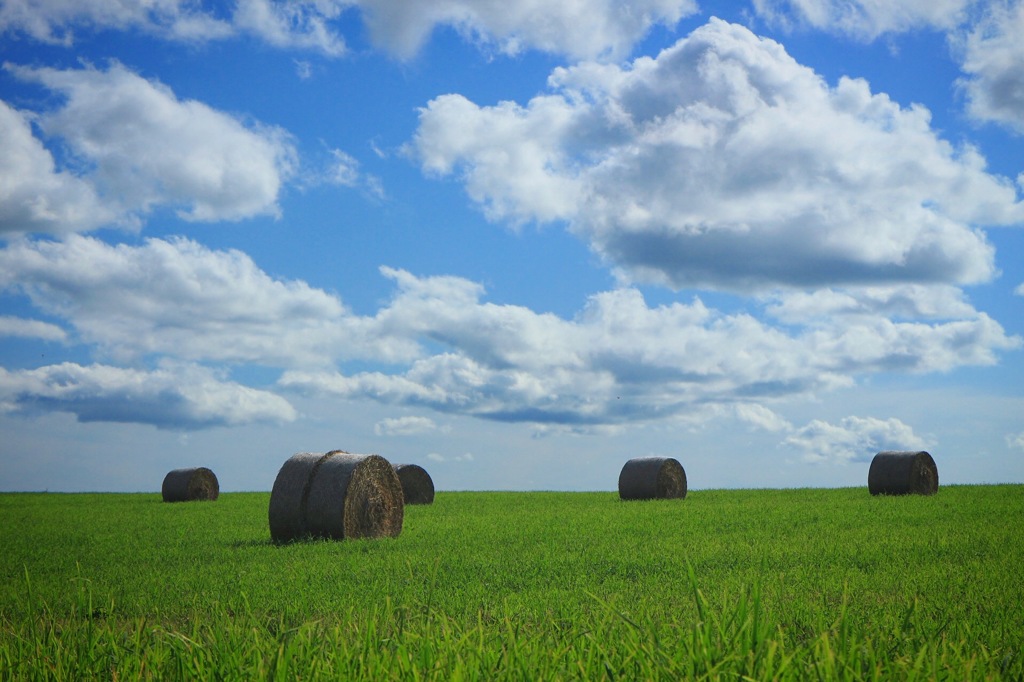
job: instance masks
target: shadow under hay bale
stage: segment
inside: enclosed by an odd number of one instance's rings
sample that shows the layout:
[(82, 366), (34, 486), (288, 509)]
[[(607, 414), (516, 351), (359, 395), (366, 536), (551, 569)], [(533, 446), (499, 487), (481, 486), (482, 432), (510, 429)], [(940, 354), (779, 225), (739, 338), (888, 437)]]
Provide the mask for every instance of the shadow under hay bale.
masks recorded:
[(904, 495), (909, 494), (932, 495), (938, 491), (938, 474), (936, 465), (930, 454), (924, 451), (884, 451), (876, 454), (871, 463), (868, 475), (868, 487), (871, 495)]
[(219, 483), (217, 477), (210, 469), (203, 467), (171, 470), (165, 477), (162, 484), (162, 497), (164, 502), (205, 501), (215, 501), (219, 495)]
[(435, 491), (431, 477), (426, 470), (416, 464), (398, 464), (394, 467), (401, 483), (405, 504), (430, 504), (434, 501)]
[(684, 469), (677, 459), (661, 457), (644, 457), (628, 460), (621, 470), (618, 482), (619, 495), (622, 500), (674, 499), (685, 499), (687, 492), (687, 481)]
[(279, 471), (272, 490), (268, 514), (272, 540), (278, 544), (304, 538), (325, 538), (330, 539), (396, 537), (401, 533), (404, 514), (404, 505), (402, 489), (397, 473), (387, 460), (377, 455), (350, 454), (343, 451), (333, 451), (326, 453), (297, 453), (287, 460)]

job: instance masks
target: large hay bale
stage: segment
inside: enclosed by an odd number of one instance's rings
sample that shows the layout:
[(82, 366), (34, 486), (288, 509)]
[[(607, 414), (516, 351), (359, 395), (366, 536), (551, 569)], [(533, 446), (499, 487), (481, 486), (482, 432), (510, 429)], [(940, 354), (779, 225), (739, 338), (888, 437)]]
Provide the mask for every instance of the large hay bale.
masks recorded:
[(938, 491), (938, 474), (936, 465), (930, 454), (924, 451), (883, 451), (876, 454), (871, 463), (868, 476), (869, 491), (871, 495), (900, 495), (911, 494), (932, 495)]
[(205, 501), (215, 501), (219, 495), (219, 483), (217, 477), (210, 469), (203, 467), (197, 468), (185, 468), (173, 470), (166, 474), (162, 484), (162, 496), (164, 502)]
[(621, 470), (618, 483), (620, 498), (624, 500), (636, 500), (685, 498), (687, 491), (687, 481), (685, 472), (681, 464), (675, 458), (655, 457), (643, 457), (628, 460)]
[(401, 483), (405, 504), (430, 504), (434, 501), (435, 491), (431, 477), (426, 470), (416, 464), (398, 464), (394, 467)]
[(313, 453), (297, 453), (284, 463), (274, 483), (268, 512), (272, 540), (279, 543), (310, 537), (335, 539), (374, 537), (397, 537), (401, 532), (404, 514), (403, 492), (397, 473), (388, 461), (377, 455), (350, 454), (343, 451), (332, 451), (325, 454)]

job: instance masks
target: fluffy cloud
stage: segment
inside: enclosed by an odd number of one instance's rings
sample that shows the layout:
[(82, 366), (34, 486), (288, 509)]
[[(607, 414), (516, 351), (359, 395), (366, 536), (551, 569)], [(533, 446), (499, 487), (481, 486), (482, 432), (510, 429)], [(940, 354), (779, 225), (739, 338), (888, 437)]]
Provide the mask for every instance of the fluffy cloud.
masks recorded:
[(926, 441), (914, 433), (912, 428), (896, 418), (884, 420), (851, 416), (842, 419), (838, 425), (818, 420), (814, 420), (788, 437), (782, 444), (803, 451), (805, 460), (815, 462), (868, 462), (880, 450), (917, 450), (927, 447)]
[[(822, 292), (764, 299), (764, 316), (716, 311), (698, 299), (651, 307), (637, 289), (623, 288), (592, 295), (584, 308), (571, 320), (519, 306), (489, 303), (480, 284), (453, 276), (417, 277), (403, 270), (381, 268), (397, 287), (394, 296), (372, 315), (356, 316), (335, 296), (302, 282), (272, 279), (239, 251), (213, 251), (191, 241), (150, 239), (140, 246), (111, 246), (95, 238), (72, 235), (62, 242), (18, 240), (0, 250), (0, 289), (25, 295), (39, 309), (66, 322), (77, 338), (109, 357), (137, 362), (154, 356), (195, 363), (252, 363), (285, 370), (278, 383), (289, 389), (538, 425), (588, 429), (662, 420), (684, 421), (698, 409), (727, 413), (757, 427), (778, 431), (789, 428), (775, 413), (755, 403), (811, 394), (851, 385), (861, 376), (881, 371), (928, 372), (995, 363), (997, 352), (1019, 346), (1021, 342), (947, 288), (934, 293), (922, 287)], [(347, 374), (336, 370), (348, 360), (372, 361), (387, 369)], [(425, 424), (387, 421), (378, 427), (388, 433)]]
[(166, 39), (187, 42), (202, 42), (248, 34), (256, 37), (275, 47), (316, 51), (331, 56), (345, 53), (344, 40), (328, 26), (328, 22), (337, 18), (349, 2), (325, 0), (274, 2), (267, 0), (238, 0), (231, 15), (201, 10), (193, 0), (157, 0), (143, 3), (128, 0), (9, 0), (0, 6), (0, 32), (19, 32), (43, 42), (71, 45), (76, 31), (99, 30), (137, 30)]
[(829, 288), (808, 292), (789, 292), (768, 297), (767, 311), (775, 318), (787, 323), (811, 324), (824, 323), (841, 318), (844, 324), (855, 318), (869, 318), (881, 316), (893, 320), (934, 319), (961, 319), (974, 317), (977, 313), (967, 300), (962, 289), (944, 285), (903, 285), (890, 287), (864, 287), (850, 290)]
[(1003, 124), (1020, 133), (1024, 132), (1024, 43), (1020, 39), (1024, 26), (1024, 3), (1017, 2), (1012, 4), (992, 3), (983, 18), (968, 34), (963, 43), (964, 54), (963, 69), (968, 76), (960, 81), (968, 96), (968, 110), (977, 119)]
[(1016, 434), (1008, 434), (1006, 437), (1006, 442), (1008, 447), (1024, 451), (1024, 431)]
[(296, 419), (295, 410), (286, 400), (272, 393), (250, 388), (222, 379), (208, 369), (195, 365), (167, 365), (153, 371), (127, 369), (102, 365), (82, 366), (71, 362), (29, 370), (8, 371), (0, 367), (0, 410), (11, 412), (56, 411), (73, 413), (82, 422), (98, 421), (143, 423), (170, 429), (194, 429), (218, 426), (235, 426), (261, 422), (280, 423)]
[(847, 34), (865, 40), (872, 40), (883, 34), (903, 32), (923, 28), (947, 30), (957, 26), (965, 17), (967, 9), (977, 0), (904, 0), (897, 2), (870, 0), (752, 0), (757, 15), (776, 25), (786, 27), (809, 26), (817, 29)]
[(43, 42), (71, 45), (76, 30), (138, 30), (166, 39), (196, 43), (248, 34), (277, 48), (307, 50), (334, 57), (346, 53), (346, 43), (334, 24), (344, 12), (359, 7), (375, 43), (403, 59), (414, 55), (438, 26), (452, 26), (467, 38), (512, 55), (531, 48), (584, 58), (621, 57), (657, 23), (674, 26), (681, 18), (697, 12), (696, 0), (585, 0), (568, 3), (553, 3), (540, 0), (448, 0), (442, 3), (413, 0), (238, 0), (231, 12), (205, 11), (189, 0), (160, 0), (144, 3), (109, 0), (9, 0), (0, 6), (0, 32), (20, 32)]
[(530, 48), (565, 54), (577, 58), (620, 58), (657, 23), (675, 26), (681, 18), (697, 11), (696, 0), (587, 0), (572, 2), (548, 2), (544, 0), (451, 0), (441, 3), (428, 3), (415, 0), (359, 0), (374, 40), (399, 56), (410, 57), (418, 50), (437, 26), (450, 25), (469, 38), (496, 45), (503, 52), (511, 54)]
[(554, 93), (537, 96), (524, 107), (508, 102), (482, 108), (456, 94), (437, 98), (424, 107), (412, 146), (426, 173), (461, 175), (471, 197), (495, 220), (563, 220), (630, 278), (679, 288), (694, 286), (741, 290), (787, 286), (867, 285), (903, 282), (962, 283), (985, 281), (993, 275), (993, 250), (975, 226), (1019, 223), (1024, 211), (1011, 181), (985, 173), (984, 162), (971, 148), (955, 149), (931, 131), (928, 111), (918, 107), (903, 109), (883, 94), (872, 94), (866, 82), (844, 78), (834, 87), (792, 59), (778, 43), (757, 37), (745, 28), (714, 20), (654, 58), (639, 58), (626, 67), (588, 62), (555, 71), (548, 81)]
[(4, 150), (0, 157), (0, 232), (43, 232), (56, 233), (89, 229), (117, 219), (117, 212), (104, 205), (91, 184), (70, 172), (57, 170), (53, 156), (33, 134), (27, 116), (0, 101), (0, 137), (4, 142)]
[(76, 29), (110, 29), (119, 30), (138, 29), (172, 38), (191, 40), (203, 40), (225, 37), (233, 31), (227, 22), (193, 9), (194, 3), (187, 0), (159, 0), (143, 3), (126, 0), (9, 0), (0, 5), (0, 32), (21, 32), (43, 42), (71, 45)]
[[(31, 161), (28, 190), (13, 193), (14, 204), (0, 213), (3, 231), (24, 231), (52, 226), (58, 229), (86, 229), (118, 215), (124, 221), (162, 205), (173, 206), (186, 220), (233, 220), (277, 211), (276, 202), (284, 180), (293, 173), (297, 155), (284, 130), (260, 126), (245, 127), (241, 122), (200, 102), (179, 100), (167, 87), (141, 77), (115, 62), (106, 71), (93, 68), (66, 70), (6, 66), (18, 78), (39, 83), (66, 97), (62, 107), (36, 115), (36, 122), (46, 134), (64, 141), (84, 169), (78, 177), (53, 170), (52, 160), (36, 140), (24, 140), (26, 130), (13, 120), (10, 108), (0, 114), (4, 127), (15, 131), (21, 156)], [(13, 175), (8, 162), (1, 162), (0, 174)], [(96, 194), (102, 197), (103, 206), (97, 206)]]
[(191, 360), (250, 362), (273, 366), (324, 365), (349, 354), (372, 355), (367, 349), (371, 345), (380, 353), (387, 353), (385, 345), (368, 342), (366, 333), (336, 297), (303, 282), (275, 280), (257, 267), (247, 255), (237, 251), (212, 251), (188, 239), (165, 240), (149, 239), (142, 246), (110, 245), (94, 238), (73, 235), (63, 242), (19, 240), (0, 251), (0, 288), (25, 293), (38, 308), (67, 319), (84, 342), (98, 345), (105, 354), (128, 360), (155, 353)]
[(45, 322), (8, 316), (0, 316), (0, 337), (15, 337), (39, 339), (46, 341), (55, 341), (62, 342), (67, 340), (67, 333), (59, 326)]
[(879, 313), (891, 304), (875, 291), (875, 312), (866, 304), (845, 314), (838, 305), (816, 307), (822, 318), (802, 312), (779, 301), (774, 310), (786, 310), (796, 331), (786, 331), (746, 314), (727, 315), (706, 307), (699, 299), (651, 308), (636, 289), (621, 289), (593, 295), (584, 310), (571, 320), (514, 306), (481, 302), (482, 287), (454, 277), (417, 278), (403, 271), (384, 270), (398, 282), (399, 294), (372, 319), (378, 334), (440, 345), (440, 352), (420, 354), (403, 373), (365, 372), (349, 375), (338, 372), (286, 371), (279, 385), (306, 392), (420, 407), (496, 420), (589, 427), (683, 418), (693, 409), (713, 403), (734, 407), (735, 416), (761, 428), (783, 431), (789, 426), (771, 411), (751, 407), (752, 401), (804, 395), (850, 385), (857, 376), (880, 371), (930, 372), (974, 364), (993, 364), (997, 351), (1017, 347), (1021, 343), (984, 314), (957, 308), (968, 315), (954, 319), (894, 321)]

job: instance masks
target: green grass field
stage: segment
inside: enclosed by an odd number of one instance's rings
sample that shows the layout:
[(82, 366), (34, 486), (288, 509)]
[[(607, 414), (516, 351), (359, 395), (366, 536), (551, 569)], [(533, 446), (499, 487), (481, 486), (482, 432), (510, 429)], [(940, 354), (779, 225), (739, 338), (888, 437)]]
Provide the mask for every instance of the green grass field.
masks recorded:
[(439, 493), (433, 506), (406, 506), (404, 530), (396, 539), (271, 545), (267, 517), (269, 493), (227, 493), (216, 502), (163, 504), (157, 494), (0, 494), (0, 678), (7, 679), (282, 679), (476, 679), (850, 679), (1024, 679), (1024, 486), (944, 486), (935, 497), (871, 497), (866, 489), (694, 491), (683, 501), (620, 502), (615, 493)]

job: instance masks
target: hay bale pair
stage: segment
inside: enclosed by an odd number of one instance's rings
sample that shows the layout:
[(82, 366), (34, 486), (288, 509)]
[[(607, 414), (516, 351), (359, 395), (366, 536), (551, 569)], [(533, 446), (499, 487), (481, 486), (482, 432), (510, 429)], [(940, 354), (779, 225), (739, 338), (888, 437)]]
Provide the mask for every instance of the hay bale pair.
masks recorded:
[(687, 492), (687, 481), (685, 471), (679, 461), (673, 458), (659, 457), (643, 457), (628, 460), (621, 470), (618, 482), (619, 495), (622, 500), (685, 499)]
[(938, 476), (937, 467), (931, 455), (925, 451), (883, 451), (876, 454), (871, 463), (868, 475), (868, 487), (871, 495), (903, 495), (910, 494), (931, 495), (936, 493), (938, 488)]
[(397, 537), (402, 529), (404, 514), (403, 492), (398, 474), (388, 461), (378, 455), (354, 454), (337, 450), (324, 453), (298, 453), (289, 458), (280, 469), (272, 490), (268, 514), (271, 536), (274, 542), (281, 543), (306, 538), (322, 538), (331, 539)]
[(164, 477), (161, 490), (163, 502), (207, 501), (215, 501), (219, 495), (219, 483), (215, 474), (209, 469), (205, 467), (174, 469)]

